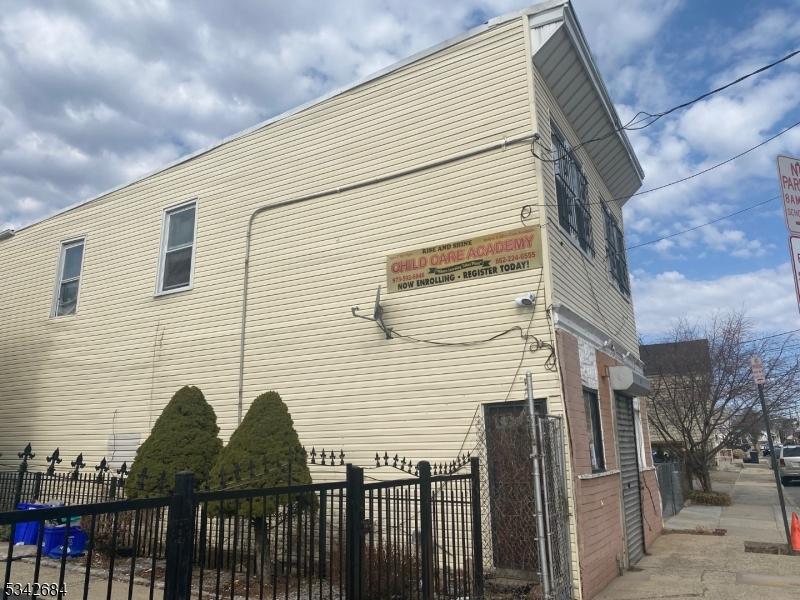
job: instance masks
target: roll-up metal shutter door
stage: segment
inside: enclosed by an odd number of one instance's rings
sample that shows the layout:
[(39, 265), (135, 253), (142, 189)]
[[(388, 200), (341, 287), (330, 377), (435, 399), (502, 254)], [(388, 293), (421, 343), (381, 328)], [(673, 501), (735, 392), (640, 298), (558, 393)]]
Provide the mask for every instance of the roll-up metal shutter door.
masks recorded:
[(635, 565), (644, 555), (641, 500), (637, 445), (632, 399), (617, 395), (615, 399), (616, 404), (617, 428), (617, 441), (620, 455), (619, 459), (622, 481), (626, 542), (628, 552), (629, 566)]

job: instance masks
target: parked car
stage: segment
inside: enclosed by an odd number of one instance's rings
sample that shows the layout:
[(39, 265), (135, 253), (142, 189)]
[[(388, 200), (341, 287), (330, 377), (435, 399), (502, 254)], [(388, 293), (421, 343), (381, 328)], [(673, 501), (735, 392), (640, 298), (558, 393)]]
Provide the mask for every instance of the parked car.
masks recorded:
[(800, 479), (800, 446), (785, 446), (778, 451), (776, 448), (776, 455), (778, 458), (778, 465), (781, 482), (785, 485), (789, 483), (792, 479)]

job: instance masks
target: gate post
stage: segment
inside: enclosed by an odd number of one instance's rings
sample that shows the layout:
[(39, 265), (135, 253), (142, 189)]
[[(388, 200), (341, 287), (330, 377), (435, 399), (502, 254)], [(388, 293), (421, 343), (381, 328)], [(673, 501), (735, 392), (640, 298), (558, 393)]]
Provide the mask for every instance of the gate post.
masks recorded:
[(418, 470), (420, 494), (421, 548), (421, 577), (422, 581), (421, 596), (423, 600), (433, 600), (434, 595), (433, 582), (434, 577), (433, 568), (434, 559), (432, 513), (431, 482), (431, 467), (429, 461), (420, 461), (417, 466)]
[(348, 463), (346, 469), (346, 525), (345, 588), (347, 600), (360, 600), (361, 594), (363, 544), (364, 494), (364, 476), (363, 469)]
[(473, 566), (475, 595), (479, 598), (483, 597), (484, 578), (483, 573), (482, 532), (482, 520), (480, 490), (480, 461), (478, 457), (470, 457), (471, 481), (471, 496), (472, 536)]
[(164, 600), (189, 600), (190, 594), (192, 569), (194, 516), (194, 476), (192, 472), (183, 471), (175, 474), (175, 491), (170, 504), (167, 527), (166, 548), (166, 558)]

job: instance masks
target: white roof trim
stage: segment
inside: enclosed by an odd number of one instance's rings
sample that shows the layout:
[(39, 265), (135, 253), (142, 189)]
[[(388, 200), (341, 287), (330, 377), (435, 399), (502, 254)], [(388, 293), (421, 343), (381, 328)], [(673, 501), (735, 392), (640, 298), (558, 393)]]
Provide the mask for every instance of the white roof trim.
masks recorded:
[(346, 92), (398, 70), (410, 64), (479, 34), (500, 24), (544, 11), (565, 4), (565, 0), (549, 0), (524, 9), (493, 18), (483, 24), (412, 55), (352, 83), (335, 89), (306, 103), (302, 104), (236, 133), (210, 145), (183, 156), (152, 171), (112, 188), (92, 197), (67, 206), (52, 214), (17, 229), (17, 233), (82, 206), (100, 199), (113, 193), (147, 179), (159, 173), (197, 158), (230, 142), (246, 136), (274, 123), (280, 121)]
[(625, 130), (621, 129), (622, 125), (615, 107), (593, 58), (583, 31), (570, 3), (566, 3), (564, 12), (565, 16), (564, 22), (570, 35), (578, 48), (581, 59), (594, 85), (598, 92), (615, 129), (619, 129), (617, 136), (624, 146), (639, 176), (640, 180), (644, 179), (644, 171), (635, 153)]

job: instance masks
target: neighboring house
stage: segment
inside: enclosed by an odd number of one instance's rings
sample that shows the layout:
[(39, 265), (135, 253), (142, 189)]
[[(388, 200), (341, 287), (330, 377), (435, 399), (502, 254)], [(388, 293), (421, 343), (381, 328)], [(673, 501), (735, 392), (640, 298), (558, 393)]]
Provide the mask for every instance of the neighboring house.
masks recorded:
[[(279, 390), (306, 447), (344, 448), (348, 461), (368, 465), (376, 451), (388, 450), (415, 460), (449, 461), (476, 444), (475, 412), (488, 423), (502, 411), (524, 411), (525, 373), (530, 371), (541, 411), (566, 417), (565, 448), (575, 594), (591, 599), (625, 566), (634, 564), (661, 530), (658, 491), (650, 457), (647, 421), (636, 397), (648, 391), (641, 367), (626, 261), (621, 207), (640, 186), (644, 174), (625, 135), (569, 2), (547, 2), (489, 23), (125, 185), (25, 227), (0, 243), (5, 278), (0, 326), (0, 452), (10, 457), (29, 441), (43, 455), (59, 446), (61, 454), (129, 461), (173, 392), (186, 383), (199, 386), (217, 413), (223, 439), (227, 439), (258, 392)], [(352, 315), (370, 316), (378, 285), (385, 323), (395, 334)], [(487, 567), (515, 567), (486, 552)], [(536, 295), (535, 307), (514, 300), (528, 292)], [(485, 342), (460, 346), (415, 342)]]
[[(649, 401), (653, 407), (649, 413), (651, 449), (659, 458), (674, 460), (678, 458), (677, 446), (685, 447), (680, 427), (687, 424), (674, 421), (690, 421), (690, 409), (686, 411), (681, 418), (680, 413), (674, 410), (664, 411), (659, 419), (658, 403), (670, 401), (657, 390), (676, 386), (675, 382), (684, 377), (689, 383), (690, 388), (698, 388), (683, 394), (684, 399), (693, 398), (699, 401), (699, 389), (704, 384), (711, 386), (712, 378), (709, 340), (705, 339), (699, 339), (676, 342), (644, 345), (640, 345), (640, 357), (644, 362), (645, 373), (650, 380), (653, 391)], [(719, 444), (726, 435), (725, 427), (721, 426), (711, 433), (707, 447), (713, 447)], [(693, 440), (698, 440), (703, 436), (697, 425), (689, 428)], [(719, 464), (719, 456), (714, 454), (713, 465)]]

